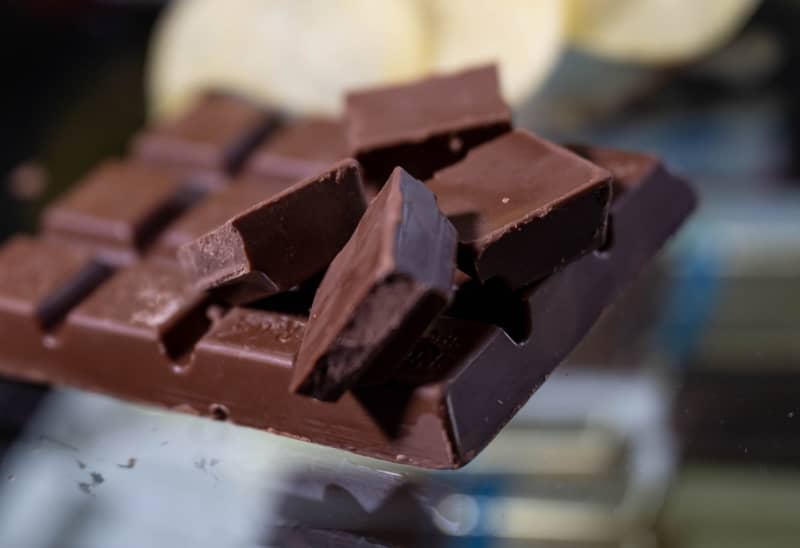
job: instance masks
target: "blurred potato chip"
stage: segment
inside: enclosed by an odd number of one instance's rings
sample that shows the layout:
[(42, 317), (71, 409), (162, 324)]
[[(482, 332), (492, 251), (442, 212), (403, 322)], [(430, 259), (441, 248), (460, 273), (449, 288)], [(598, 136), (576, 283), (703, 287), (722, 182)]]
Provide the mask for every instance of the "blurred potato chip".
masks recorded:
[(497, 62), (500, 67), (501, 83), (504, 95), (510, 103), (517, 104), (524, 100), (542, 84), (554, 67), (561, 53), (565, 35), (565, 12), (563, 0), (423, 0), (432, 23), (432, 70), (446, 72), (484, 62)]
[(651, 64), (675, 64), (688, 61), (709, 52), (725, 43), (742, 27), (758, 5), (760, 0), (566, 0), (568, 7), (568, 30), (571, 41), (578, 47), (596, 55), (620, 60)]
[(339, 111), (342, 92), (351, 88), (405, 80), (421, 76), (429, 65), (429, 28), (418, 3), (404, 0), (238, 0), (231, 2), (216, 0), (184, 0), (173, 3), (161, 19), (152, 44), (148, 88), (152, 113), (157, 117), (177, 113), (201, 88), (223, 87), (303, 113), (335, 113)]

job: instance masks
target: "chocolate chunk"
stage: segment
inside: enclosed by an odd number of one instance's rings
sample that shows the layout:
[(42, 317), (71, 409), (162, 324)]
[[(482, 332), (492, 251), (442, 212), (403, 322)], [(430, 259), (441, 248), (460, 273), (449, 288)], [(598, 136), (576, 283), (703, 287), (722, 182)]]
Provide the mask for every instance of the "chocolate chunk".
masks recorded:
[(443, 212), (451, 219), (459, 233), (459, 265), (464, 271), (483, 282), (495, 279), (511, 289), (522, 287), (550, 274), (571, 260), (600, 246), (604, 241), (608, 211), (612, 195), (611, 174), (567, 150), (523, 130), (516, 130), (471, 150), (463, 161), (436, 173), (428, 185), (436, 195)]
[(298, 181), (321, 172), (332, 164), (349, 156), (345, 138), (343, 123), (337, 119), (319, 118), (307, 118), (292, 123), (280, 129), (252, 152), (244, 168), (244, 174), (251, 175), (286, 178)]
[(239, 302), (244, 302), (287, 290), (324, 270), (350, 237), (366, 207), (358, 164), (351, 159), (336, 164), (324, 172), (294, 185), (277, 195), (248, 209), (214, 230), (179, 249), (179, 259), (187, 271), (192, 273), (199, 287), (205, 289), (237, 285), (230, 288), (229, 298)]
[(403, 357), (403, 348), (408, 348), (425, 330), (449, 301), (455, 261), (456, 233), (449, 221), (438, 210), (433, 193), (401, 168), (397, 168), (364, 215), (351, 239), (331, 264), (318, 290), (312, 306), (309, 324), (295, 363), (291, 389), (324, 400), (336, 400), (363, 375), (377, 364), (387, 372)]
[(219, 191), (208, 194), (192, 208), (167, 227), (154, 246), (154, 252), (158, 255), (174, 259), (178, 248), (198, 238), (256, 204), (275, 195), (292, 185), (292, 181), (285, 179), (261, 177), (250, 177), (235, 182)]
[(88, 251), (58, 242), (38, 240), (25, 236), (18, 236), (11, 239), (0, 251), (0, 336), (2, 340), (2, 357), (0, 361), (0, 371), (4, 362), (17, 360), (29, 363), (23, 377), (29, 380), (42, 380), (45, 376), (47, 357), (48, 333), (60, 323), (69, 311), (73, 307), (99, 284), (109, 273), (108, 268), (95, 261)]
[(218, 185), (225, 174), (234, 172), (257, 143), (279, 124), (279, 118), (275, 112), (263, 109), (244, 99), (220, 93), (208, 93), (200, 98), (186, 113), (176, 119), (148, 128), (137, 135), (132, 144), (132, 156), (141, 161), (171, 167), (192, 177), (193, 181), (204, 186)]
[(196, 191), (160, 168), (127, 162), (109, 161), (92, 170), (81, 183), (47, 208), (43, 216), (42, 229), (48, 235), (79, 242), (97, 250), (107, 261), (117, 264), (129, 262), (144, 251), (161, 229), (188, 207), (200, 196)]
[(384, 180), (395, 166), (402, 166), (414, 176), (423, 180), (431, 176), (437, 170), (463, 157), (470, 148), (508, 131), (511, 126), (511, 114), (500, 94), (497, 70), (493, 65), (447, 75), (435, 76), (416, 82), (347, 94), (345, 120), (350, 151), (361, 163), (369, 180)]
[(176, 264), (148, 261), (141, 262), (117, 272), (69, 314), (58, 336), (67, 360), (79, 379), (113, 393), (129, 393), (136, 399), (158, 392), (157, 385), (165, 383), (185, 366), (197, 341), (209, 329), (212, 320), (207, 313), (209, 304), (207, 297), (192, 290), (188, 279)]

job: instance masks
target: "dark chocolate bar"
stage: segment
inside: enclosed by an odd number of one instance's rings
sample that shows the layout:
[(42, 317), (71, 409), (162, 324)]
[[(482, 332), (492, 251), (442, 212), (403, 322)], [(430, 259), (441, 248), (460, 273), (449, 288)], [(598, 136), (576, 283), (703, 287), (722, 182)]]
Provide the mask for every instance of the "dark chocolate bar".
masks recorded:
[(321, 172), (332, 164), (349, 156), (343, 124), (340, 120), (324, 118), (308, 118), (293, 122), (278, 130), (253, 151), (243, 169), (245, 175), (286, 178), (298, 181)]
[(443, 211), (453, 222), (459, 233), (459, 267), (481, 282), (496, 280), (513, 290), (545, 277), (575, 258), (601, 246), (605, 238), (606, 224), (612, 193), (611, 174), (562, 147), (544, 140), (525, 130), (515, 130), (471, 150), (461, 162), (437, 172), (429, 183)]
[[(88, 282), (77, 283), (91, 258), (79, 250), (74, 266), (61, 271), (68, 263), (42, 239), (14, 252), (15, 240), (0, 250), (0, 340), (0, 370), (15, 378), (63, 383), (134, 400), (221, 419), (378, 458), (432, 468), (457, 468), (469, 462), (495, 435), (593, 325), (598, 317), (685, 219), (695, 205), (694, 195), (684, 182), (660, 168), (631, 185), (612, 204), (614, 235), (606, 248), (585, 255), (534, 286), (518, 292), (527, 305), (531, 328), (527, 336), (512, 340), (500, 326), (443, 315), (409, 353), (390, 381), (380, 385), (354, 387), (333, 404), (289, 392), (293, 358), (300, 346), (307, 319), (267, 310), (234, 308), (226, 314), (189, 289), (186, 278), (174, 265), (147, 262), (123, 269), (105, 283), (91, 275)], [(33, 271), (60, 273), (33, 291), (25, 290), (25, 275), (9, 277), (8, 273)], [(57, 310), (42, 315), (52, 327), (43, 329), (32, 310)]]
[(216, 192), (210, 193), (204, 197), (192, 208), (168, 226), (160, 236), (154, 246), (153, 253), (176, 260), (177, 248), (204, 235), (238, 214), (286, 189), (293, 184), (292, 180), (270, 177), (261, 177), (251, 176), (238, 180)]
[(218, 186), (225, 183), (225, 174), (231, 174), (239, 168), (246, 156), (261, 139), (280, 124), (280, 120), (276, 112), (261, 108), (242, 98), (217, 92), (213, 92), (202, 95), (189, 110), (174, 120), (164, 122), (144, 130), (134, 138), (131, 148), (131, 155), (139, 161), (170, 167), (177, 173), (190, 176), (193, 182), (204, 187)]
[(485, 66), (447, 75), (435, 76), (412, 83), (355, 92), (347, 94), (345, 121), (350, 152), (362, 163), (367, 180), (384, 181), (395, 166), (401, 166), (420, 180), (428, 179), (435, 171), (462, 158), (470, 148), (510, 130), (511, 126), (511, 113), (500, 94), (497, 71), (494, 66)]
[(352, 160), (345, 160), (332, 166), (320, 174), (295, 184), (277, 195), (254, 206), (194, 241), (181, 247), (178, 252), (180, 263), (195, 277), (197, 288), (208, 289), (226, 286), (226, 297), (233, 302), (245, 302), (290, 289), (324, 270), (350, 237), (366, 207), (358, 164)]
[(388, 376), (403, 356), (447, 304), (451, 293), (457, 239), (455, 229), (439, 210), (433, 195), (422, 182), (416, 180), (401, 168), (396, 168), (386, 184), (366, 211), (352, 237), (330, 265), (316, 294), (303, 340), (294, 364), (291, 389), (324, 400), (336, 400), (368, 371), (374, 375), (377, 364), (381, 376)]
[(105, 260), (115, 264), (127, 263), (143, 253), (161, 229), (193, 203), (200, 195), (197, 190), (188, 185), (185, 181), (158, 167), (119, 161), (107, 161), (91, 171), (82, 182), (45, 210), (42, 222), (42, 230), (47, 235), (82, 243), (102, 254)]

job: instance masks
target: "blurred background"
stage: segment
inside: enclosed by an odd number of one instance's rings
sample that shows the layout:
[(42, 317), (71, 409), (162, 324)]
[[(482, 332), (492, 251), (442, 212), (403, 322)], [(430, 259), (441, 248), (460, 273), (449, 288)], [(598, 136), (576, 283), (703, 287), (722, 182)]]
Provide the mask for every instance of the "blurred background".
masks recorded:
[(300, 0), (189, 0), (182, 2), (106, 0), (19, 0), (0, 3), (3, 81), (0, 117), (0, 242), (16, 231), (34, 231), (39, 210), (103, 157), (124, 154), (132, 133), (148, 121), (177, 114), (197, 92), (209, 86), (229, 88), (299, 115), (338, 112), (341, 92), (354, 86), (400, 81), (489, 59), (501, 63), (504, 93), (514, 108), (516, 124), (562, 142), (585, 142), (651, 151), (694, 183), (702, 205), (689, 224), (487, 450), (463, 471), (428, 474), (201, 419), (160, 412), (81, 392), (4, 382), (0, 383), (0, 545), (17, 547), (220, 546), (493, 546), (794, 547), (800, 545), (800, 199), (800, 3), (795, 0), (466, 0)]

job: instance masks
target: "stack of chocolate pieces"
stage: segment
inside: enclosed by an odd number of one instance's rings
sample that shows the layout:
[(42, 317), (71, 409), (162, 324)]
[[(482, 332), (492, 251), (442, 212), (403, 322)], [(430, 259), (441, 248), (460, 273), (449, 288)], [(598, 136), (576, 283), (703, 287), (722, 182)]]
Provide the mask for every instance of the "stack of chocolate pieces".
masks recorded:
[(692, 190), (649, 155), (588, 147), (564, 148), (513, 126), (509, 110), (500, 97), (495, 68), (483, 67), (403, 85), (349, 94), (344, 119), (289, 119), (230, 95), (210, 93), (179, 119), (141, 131), (127, 159), (107, 161), (45, 212), (40, 236), (17, 236), (0, 248), (0, 371), (11, 377), (74, 386), (253, 427), (378, 458), (432, 468), (457, 468), (469, 462), (501, 429), (687, 217), (695, 205)]

